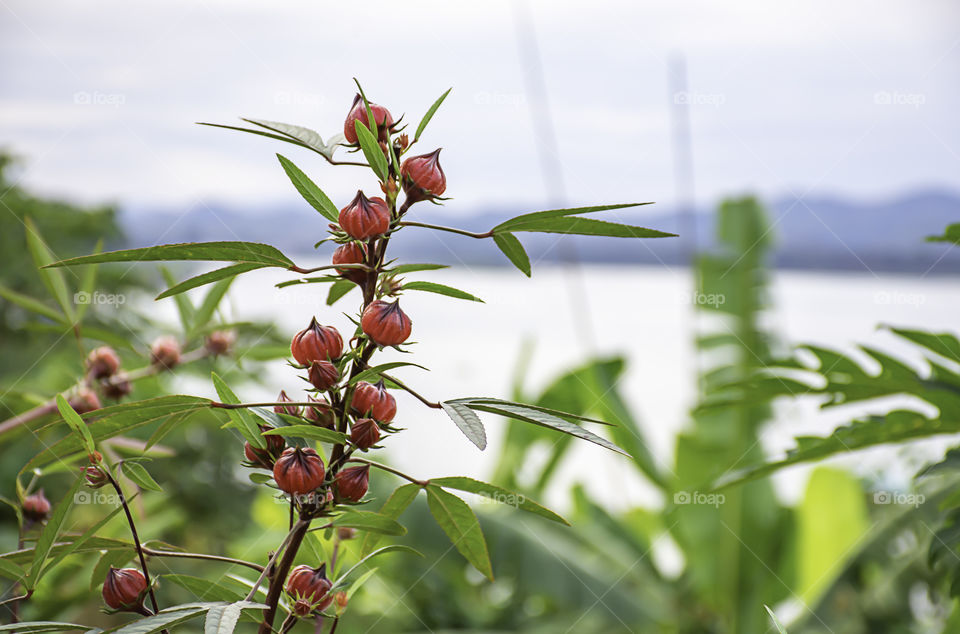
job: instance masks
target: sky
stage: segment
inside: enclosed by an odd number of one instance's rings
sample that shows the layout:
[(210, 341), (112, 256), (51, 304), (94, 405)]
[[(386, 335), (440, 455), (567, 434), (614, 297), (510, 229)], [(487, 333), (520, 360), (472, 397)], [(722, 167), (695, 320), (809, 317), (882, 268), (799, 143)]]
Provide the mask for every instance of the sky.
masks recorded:
[[(370, 98), (415, 124), (438, 95), (454, 88), (421, 140), (424, 152), (442, 145), (451, 213), (491, 206), (537, 205), (558, 196), (545, 185), (533, 120), (552, 121), (557, 144), (546, 151), (559, 162), (569, 204), (644, 200), (671, 206), (676, 200), (670, 112), (686, 109), (691, 119), (696, 201), (710, 205), (728, 194), (833, 195), (877, 200), (925, 187), (960, 189), (960, 4), (948, 0), (845, 2), (818, 0), (772, 2), (519, 2), (256, 2), (244, 0), (174, 2), (0, 0), (0, 145), (22, 157), (19, 180), (41, 192), (88, 203), (111, 202), (132, 208), (182, 210), (195, 205), (225, 204), (264, 212), (299, 200), (273, 154), (283, 152), (310, 174), (336, 202), (346, 202), (358, 187), (374, 188), (373, 176), (356, 168), (327, 166), (319, 156), (271, 140), (193, 125), (198, 121), (233, 123), (242, 115), (305, 125), (326, 137), (340, 130), (358, 77)], [(528, 85), (530, 33), (516, 27), (524, 15), (533, 23), (549, 109)], [(688, 70), (687, 92), (671, 93), (671, 57), (684, 56)]]

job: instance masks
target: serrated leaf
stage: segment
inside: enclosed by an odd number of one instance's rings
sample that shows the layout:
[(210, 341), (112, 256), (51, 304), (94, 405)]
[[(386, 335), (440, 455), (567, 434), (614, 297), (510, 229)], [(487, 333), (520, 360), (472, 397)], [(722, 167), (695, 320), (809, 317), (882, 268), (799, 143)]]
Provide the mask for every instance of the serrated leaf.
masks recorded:
[(10, 631), (21, 632), (55, 632), (79, 630), (84, 630), (89, 634), (97, 634), (103, 630), (89, 626), (70, 623), (66, 622), (44, 621), (32, 621), (9, 624), (0, 626), (0, 632)]
[(522, 244), (512, 233), (505, 232), (503, 233), (494, 233), (493, 238), (495, 244), (517, 268), (527, 276), (531, 277), (531, 267), (529, 258)]
[(175, 607), (167, 610), (161, 610), (158, 614), (134, 621), (114, 630), (108, 631), (116, 634), (151, 634), (168, 629), (197, 617), (208, 611), (211, 607), (203, 608), (198, 607), (182, 608)]
[(69, 325), (64, 315), (49, 307), (40, 301), (17, 292), (0, 284), (0, 296), (17, 305), (27, 310), (48, 318), (60, 324)]
[(243, 609), (266, 609), (267, 605), (246, 601), (238, 601), (225, 606), (219, 606), (212, 608), (208, 611), (204, 627), (204, 634), (230, 634), (234, 631), (239, 620)]
[(289, 426), (279, 427), (263, 432), (263, 435), (275, 435), (285, 437), (300, 438), (335, 444), (344, 442), (348, 439), (345, 434), (329, 429), (312, 425), (287, 425)]
[(386, 158), (380, 148), (378, 141), (367, 127), (358, 118), (354, 123), (359, 145), (368, 163), (381, 182), (386, 182), (388, 178), (388, 167)]
[(476, 494), (503, 504), (526, 511), (565, 525), (570, 525), (564, 518), (520, 494), (495, 485), (480, 481), (467, 477), (443, 477), (441, 478), (431, 478), (429, 483), (445, 488), (451, 488)]
[(419, 123), (414, 138), (414, 142), (417, 141), (437, 110), (453, 88), (449, 88), (433, 103)]
[(255, 263), (274, 267), (289, 268), (294, 266), (293, 262), (277, 249), (269, 245), (259, 243), (232, 241), (197, 243), (181, 243), (115, 251), (67, 259), (47, 265), (51, 267), (57, 267), (108, 262), (182, 261), (223, 261), (239, 263)]
[(428, 506), (437, 523), (450, 539), (456, 549), (479, 571), (492, 581), (493, 574), (486, 543), (477, 517), (463, 500), (437, 486), (431, 484), (426, 487)]
[[(235, 426), (247, 441), (255, 448), (266, 449), (266, 441), (261, 437), (260, 427), (253, 418), (252, 414), (243, 408), (224, 409)], [(240, 404), (241, 400), (236, 395), (216, 373), (211, 373), (214, 386), (222, 402), (228, 404)]]
[(487, 440), (485, 430), (482, 421), (471, 408), (463, 404), (448, 401), (440, 403), (443, 410), (471, 442), (477, 446), (480, 450), (484, 450), (487, 444)]
[(146, 490), (162, 491), (162, 487), (155, 481), (146, 469), (140, 463), (136, 462), (125, 461), (121, 463), (121, 468), (125, 475), (139, 487)]
[(561, 418), (578, 420), (580, 421), (610, 426), (613, 424), (603, 420), (582, 415), (549, 408), (540, 405), (520, 403), (489, 397), (472, 397), (474, 398), (464, 399), (472, 402), (485, 403), (493, 405), (502, 404), (510, 405), (532, 409)]
[(35, 264), (40, 270), (40, 275), (45, 286), (60, 306), (69, 323), (75, 323), (75, 315), (73, 303), (67, 287), (66, 281), (62, 272), (49, 270), (47, 266), (54, 262), (56, 258), (44, 241), (31, 218), (27, 217), (24, 221), (26, 228), (26, 237), (27, 245)]
[(92, 454), (97, 450), (91, 434), (86, 424), (77, 412), (75, 411), (62, 394), (58, 394), (55, 399), (57, 407), (61, 415), (70, 428), (81, 438), (86, 449), (89, 454)]
[(177, 284), (173, 285), (155, 298), (157, 300), (180, 294), (186, 291), (230, 277), (265, 267), (264, 265), (252, 263), (242, 263), (240, 264), (234, 264), (189, 278)]
[(301, 147), (320, 152), (319, 151), (293, 138), (280, 134), (260, 130), (222, 124), (217, 124), (205, 122), (199, 122), (196, 124), (205, 126), (244, 132), (279, 140)]
[[(422, 488), (419, 485), (410, 483), (397, 488), (384, 503), (379, 512), (379, 513), (396, 521), (405, 509), (406, 510), (416, 497)], [(365, 556), (374, 550), (376, 546), (382, 539), (381, 535), (371, 532), (364, 536), (361, 547), (361, 556)]]
[(557, 209), (539, 211), (521, 215), (507, 220), (499, 224), (492, 229), (495, 234), (507, 231), (513, 231), (514, 227), (530, 223), (535, 223), (546, 220), (578, 215), (647, 205), (653, 203), (626, 203), (618, 204)]
[(414, 272), (428, 271), (444, 269), (449, 267), (448, 265), (425, 263), (411, 263), (407, 264), (403, 264), (390, 268), (387, 272), (396, 275), (401, 275)]
[(527, 232), (556, 233), (568, 235), (580, 235), (604, 237), (637, 238), (654, 238), (675, 237), (677, 235), (639, 226), (616, 223), (589, 218), (563, 216), (550, 218), (533, 219), (510, 226), (510, 232)]
[(333, 305), (352, 290), (358, 286), (349, 280), (338, 280), (330, 286), (326, 300), (326, 305), (331, 306)]
[(44, 527), (36, 544), (28, 575), (24, 582), (24, 586), (29, 590), (34, 589), (41, 578), (41, 570), (63, 528), (64, 522), (69, 511), (74, 503), (74, 496), (83, 482), (83, 478), (76, 478), (68, 492), (55, 507), (47, 523)]
[(301, 170), (297, 166), (284, 156), (276, 154), (284, 170), (299, 193), (312, 207), (331, 222), (335, 224), (339, 224), (339, 210), (322, 190)]
[(325, 142), (317, 131), (301, 126), (271, 121), (247, 118), (241, 118), (242, 120), (287, 137), (287, 138), (319, 153), (328, 159), (332, 159), (333, 152), (337, 144), (336, 135)]
[(394, 519), (376, 512), (356, 510), (349, 510), (336, 517), (331, 523), (333, 527), (348, 527), (360, 530), (375, 532), (387, 535), (400, 536), (406, 534), (406, 529)]
[(482, 299), (459, 289), (441, 284), (425, 281), (414, 281), (403, 284), (403, 290), (416, 290), (434, 293), (460, 299), (484, 303)]

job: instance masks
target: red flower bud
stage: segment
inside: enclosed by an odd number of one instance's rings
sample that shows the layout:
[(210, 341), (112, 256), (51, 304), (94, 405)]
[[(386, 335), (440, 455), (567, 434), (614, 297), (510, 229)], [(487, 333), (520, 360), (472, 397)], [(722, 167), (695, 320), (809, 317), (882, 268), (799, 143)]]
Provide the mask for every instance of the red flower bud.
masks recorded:
[(337, 614), (341, 614), (347, 606), (348, 602), (348, 597), (346, 592), (341, 591), (334, 594), (334, 601), (336, 609)]
[[(245, 442), (244, 453), (247, 460), (255, 466), (264, 468), (269, 470), (273, 469), (275, 461), (284, 451), (286, 446), (285, 441), (280, 435), (270, 435), (263, 436), (266, 442), (267, 448), (263, 449), (252, 446), (249, 442)], [(261, 426), (261, 431), (265, 431), (271, 428)]]
[(380, 299), (371, 303), (363, 312), (361, 319), (361, 327), (364, 333), (379, 346), (396, 346), (406, 341), (410, 335), (412, 322), (408, 316), (400, 309), (398, 300), (390, 304)]
[(318, 399), (308, 395), (308, 402), (317, 403), (306, 408), (305, 417), (312, 423), (318, 426), (333, 429), (336, 422), (336, 416), (329, 402), (325, 399)]
[[(293, 405), (276, 405), (274, 408), (274, 412), (280, 414), (285, 414), (293, 416), (301, 416), (301, 407)], [(277, 398), (277, 402), (281, 402), (288, 403), (293, 402), (283, 389), (282, 389)]]
[(396, 399), (387, 392), (382, 381), (375, 385), (360, 380), (356, 385), (350, 406), (361, 415), (370, 416), (380, 422), (391, 422), (396, 414)]
[[(345, 264), (364, 264), (366, 256), (366, 247), (361, 243), (352, 241), (339, 246), (334, 252), (332, 258), (332, 264), (336, 265)], [(336, 268), (337, 272), (343, 277), (360, 285), (365, 280), (367, 275), (366, 271), (354, 268)]]
[(408, 198), (412, 201), (424, 200), (442, 195), (446, 187), (446, 181), (444, 173), (439, 163), (440, 148), (431, 153), (412, 157), (405, 159), (401, 166), (401, 174), (404, 190)]
[(102, 407), (100, 400), (96, 393), (86, 387), (82, 387), (77, 390), (75, 395), (69, 399), (69, 403), (74, 410), (79, 414), (83, 414), (94, 411)]
[(355, 467), (349, 467), (342, 470), (335, 476), (335, 484), (338, 497), (344, 499), (355, 502), (361, 500), (368, 490), (369, 470), (369, 465), (364, 465)]
[(90, 465), (85, 467), (81, 470), (86, 482), (87, 486), (93, 489), (97, 489), (107, 484), (109, 480), (106, 474), (100, 467), (94, 465)]
[(132, 392), (132, 386), (125, 372), (119, 372), (105, 381), (102, 385), (103, 392), (106, 397), (114, 400), (118, 400)]
[(151, 347), (151, 363), (166, 369), (171, 369), (178, 365), (180, 361), (181, 350), (180, 345), (175, 338), (168, 336), (163, 336), (154, 341)]
[(364, 451), (367, 450), (378, 442), (381, 434), (378, 425), (373, 419), (367, 418), (361, 418), (353, 423), (351, 427), (350, 440), (356, 447)]
[(117, 569), (111, 566), (104, 582), (102, 593), (105, 602), (111, 609), (140, 612), (147, 589), (147, 582), (142, 572), (134, 568)]
[(113, 375), (119, 370), (120, 364), (120, 360), (116, 352), (110, 346), (103, 346), (95, 349), (90, 352), (87, 358), (88, 373), (94, 379), (101, 379), (109, 377)]
[(346, 206), (339, 211), (339, 222), (344, 231), (352, 238), (359, 240), (364, 240), (384, 234), (388, 231), (391, 217), (390, 208), (381, 197), (367, 198), (362, 191), (358, 191), (354, 199)]
[(341, 356), (343, 344), (342, 339), (338, 331), (333, 326), (322, 326), (317, 323), (316, 318), (312, 318), (307, 328), (299, 332), (293, 337), (291, 345), (291, 352), (296, 361), (303, 366), (308, 366), (315, 361), (327, 361), (336, 359)]
[[(362, 124), (370, 127), (365, 105), (361, 94), (356, 94), (353, 103), (344, 123), (344, 138), (350, 144), (356, 144), (358, 141), (355, 126), (355, 121), (360, 120)], [(375, 122), (377, 126), (378, 140), (386, 141), (395, 122), (389, 111), (384, 107), (368, 101)]]
[(51, 508), (51, 504), (44, 494), (43, 488), (36, 493), (25, 497), (22, 503), (22, 510), (23, 514), (29, 521), (34, 522), (44, 521), (48, 518)]
[(311, 448), (292, 447), (285, 450), (275, 464), (273, 470), (274, 478), (280, 489), (287, 493), (295, 495), (305, 494), (313, 491), (323, 484), (325, 473), (324, 464), (315, 450)]
[(217, 356), (227, 354), (235, 342), (236, 338), (236, 334), (232, 331), (214, 331), (208, 335), (205, 341), (205, 348), (211, 354)]
[(333, 599), (328, 593), (332, 586), (332, 582), (326, 577), (326, 563), (317, 568), (312, 568), (308, 565), (300, 565), (293, 569), (287, 578), (286, 591), (295, 602), (294, 610), (298, 616), (305, 617), (315, 610), (324, 610), (329, 606)]
[(314, 361), (311, 365), (308, 372), (308, 377), (310, 382), (317, 390), (324, 391), (328, 390), (336, 384), (340, 377), (339, 371), (336, 366), (328, 361)]

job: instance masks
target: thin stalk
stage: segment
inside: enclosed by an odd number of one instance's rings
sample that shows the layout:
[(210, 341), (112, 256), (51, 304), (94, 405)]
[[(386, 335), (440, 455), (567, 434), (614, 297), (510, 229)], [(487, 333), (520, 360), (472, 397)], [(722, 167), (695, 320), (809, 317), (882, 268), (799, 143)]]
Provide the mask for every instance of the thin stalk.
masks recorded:
[(393, 376), (381, 373), (382, 377), (386, 378), (394, 383), (399, 387), (413, 396), (426, 406), (436, 409), (441, 409), (442, 407), (440, 403), (429, 400), (413, 390), (397, 379)]
[(260, 576), (254, 584), (250, 592), (245, 600), (251, 602), (265, 579), (269, 575), (281, 553), (282, 553), (292, 537), (293, 531), (291, 530), (284, 539), (273, 554), (265, 567), (264, 567)]
[(477, 239), (483, 239), (493, 237), (493, 230), (481, 233), (472, 232), (455, 228), (431, 224), (412, 221), (401, 221), (398, 226), (408, 226), (426, 228), (453, 233)]
[(425, 480), (420, 480), (393, 468), (383, 464), (360, 458), (351, 458), (346, 462), (365, 464), (369, 466), (377, 468), (407, 480), (422, 487), (428, 486), (429, 481)]
[(295, 625), (298, 619), (296, 614), (291, 613), (283, 622), (279, 630), (279, 634), (287, 634)]
[(115, 480), (108, 467), (101, 470), (107, 477), (110, 483), (118, 495), (126, 516), (133, 540), (140, 562), (142, 570), (147, 586), (149, 595), (154, 613), (159, 612), (159, 608), (151, 582), (143, 548), (141, 544), (136, 525), (125, 496), (118, 482)]
[(194, 559), (216, 561), (244, 566), (260, 572), (264, 571), (264, 566), (255, 563), (229, 557), (199, 553), (157, 550), (146, 547), (141, 548), (145, 555), (152, 557), (164, 557)]
[(273, 622), (275, 618), (279, 601), (287, 576), (301, 544), (310, 526), (310, 520), (299, 519), (290, 534), (289, 543), (271, 581), (266, 601), (268, 607), (264, 614), (264, 619), (259, 628), (259, 634), (273, 634)]

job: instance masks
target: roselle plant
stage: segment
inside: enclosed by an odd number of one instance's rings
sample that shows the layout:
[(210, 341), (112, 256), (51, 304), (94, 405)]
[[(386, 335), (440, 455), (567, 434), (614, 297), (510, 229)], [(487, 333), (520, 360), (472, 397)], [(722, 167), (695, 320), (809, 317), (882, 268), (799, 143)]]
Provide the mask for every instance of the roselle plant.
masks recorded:
[[(397, 518), (422, 491), (433, 517), (468, 563), (492, 580), (493, 569), (478, 520), (468, 505), (451, 490), (521, 501), (517, 508), (563, 524), (560, 515), (497, 486), (465, 477), (424, 478), (407, 474), (373, 458), (401, 428), (396, 425), (397, 403), (391, 391), (407, 391), (427, 408), (440, 410), (482, 451), (488, 442), (480, 413), (495, 414), (576, 437), (624, 454), (617, 446), (583, 426), (604, 421), (542, 407), (487, 397), (435, 400), (416, 391), (394, 374), (416, 364), (407, 360), (375, 364), (376, 352), (389, 347), (411, 353), (415, 319), (400, 302), (404, 293), (419, 290), (477, 302), (473, 294), (434, 282), (406, 280), (403, 276), (443, 268), (429, 263), (399, 263), (388, 256), (392, 235), (407, 228), (450, 232), (474, 239), (491, 239), (515, 267), (530, 276), (530, 261), (516, 233), (535, 232), (634, 238), (667, 237), (664, 232), (585, 217), (587, 213), (633, 207), (635, 203), (539, 211), (512, 218), (481, 234), (415, 221), (410, 210), (416, 203), (443, 203), (447, 185), (437, 148), (419, 154), (413, 149), (448, 92), (431, 106), (411, 136), (387, 108), (368, 101), (358, 83), (358, 93), (346, 116), (343, 131), (326, 142), (315, 131), (292, 125), (244, 118), (253, 128), (206, 124), (255, 134), (316, 152), (331, 164), (370, 168), (379, 180), (380, 192), (359, 192), (340, 208), (292, 161), (278, 154), (280, 164), (301, 196), (329, 222), (327, 233), (306, 239), (337, 244), (330, 265), (303, 268), (271, 245), (245, 242), (215, 242), (166, 245), (96, 254), (49, 263), (50, 268), (101, 263), (181, 260), (226, 262), (230, 264), (173, 285), (158, 297), (173, 297), (206, 284), (222, 284), (247, 271), (273, 267), (299, 274), (278, 287), (329, 285), (327, 304), (332, 305), (356, 286), (363, 298), (350, 314), (303, 315), (304, 328), (290, 337), (291, 381), (296, 375), (307, 382), (305, 398), (291, 398), (293, 382), (272, 402), (243, 402), (217, 373), (212, 378), (219, 400), (179, 394), (109, 406), (57, 396), (55, 406), (71, 431), (29, 460), (23, 472), (55, 463), (83, 463), (71, 491), (54, 507), (22, 499), (23, 520), (46, 522), (33, 548), (0, 557), (0, 572), (21, 584), (25, 592), (7, 601), (28, 601), (43, 573), (92, 540), (108, 517), (81, 536), (59, 541), (74, 494), (81, 486), (114, 488), (127, 518), (137, 567), (107, 570), (103, 588), (104, 601), (111, 610), (138, 613), (142, 618), (116, 630), (154, 633), (206, 614), (206, 631), (231, 632), (241, 618), (258, 621), (260, 634), (289, 631), (301, 620), (316, 620), (315, 631), (321, 631), (327, 618), (333, 633), (353, 594), (373, 572), (364, 566), (372, 557), (406, 548), (395, 544), (378, 547), (383, 537), (405, 533)], [(260, 563), (142, 544), (116, 466), (99, 451), (102, 444), (144, 425), (164, 425), (198, 411), (223, 412), (227, 426), (242, 435), (245, 446), (237, 451), (255, 484), (272, 489), (290, 505), (289, 533), (265, 552)], [(202, 584), (204, 594), (219, 601), (161, 607), (158, 579), (148, 561), (158, 556), (226, 561), (260, 573), (244, 586), (213, 578)], [(174, 339), (161, 339), (151, 347), (151, 363), (158, 371), (172, 369), (186, 360)], [(88, 374), (100, 382), (120, 371), (108, 350), (91, 351)], [(329, 557), (316, 567), (297, 562), (306, 541), (330, 541)], [(142, 492), (158, 487), (142, 462), (125, 460), (124, 472)], [(371, 478), (394, 477), (407, 481), (381, 502), (367, 495)], [(350, 538), (359, 540), (359, 559), (345, 571), (339, 545)], [(218, 354), (232, 345), (227, 332), (206, 339), (207, 353)], [(24, 624), (21, 629), (70, 629), (84, 626)], [(198, 586), (175, 574), (167, 579), (191, 590)], [(342, 149), (357, 156), (345, 161), (334, 156)]]

